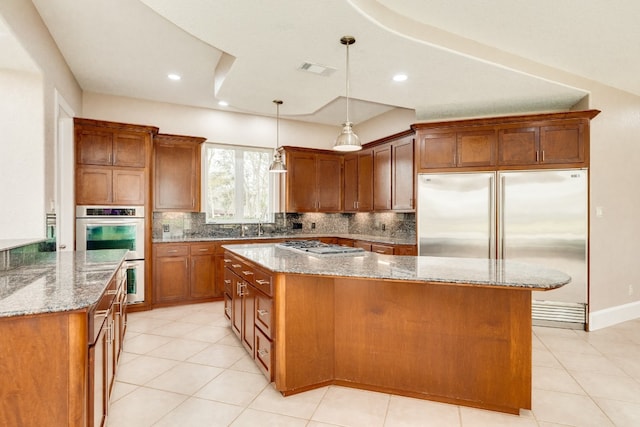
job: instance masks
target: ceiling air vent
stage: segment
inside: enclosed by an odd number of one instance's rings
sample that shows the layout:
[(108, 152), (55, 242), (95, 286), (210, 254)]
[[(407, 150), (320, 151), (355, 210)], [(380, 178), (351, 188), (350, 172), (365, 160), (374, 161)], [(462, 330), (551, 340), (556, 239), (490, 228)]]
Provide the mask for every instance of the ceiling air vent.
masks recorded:
[(332, 74), (337, 69), (321, 65), (308, 62), (305, 62), (298, 67), (299, 70), (322, 76), (328, 76)]

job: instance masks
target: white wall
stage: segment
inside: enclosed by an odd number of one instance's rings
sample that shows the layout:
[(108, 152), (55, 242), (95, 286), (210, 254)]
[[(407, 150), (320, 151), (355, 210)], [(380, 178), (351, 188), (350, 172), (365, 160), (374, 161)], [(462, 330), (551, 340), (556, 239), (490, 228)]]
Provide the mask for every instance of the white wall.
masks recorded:
[[(2, 199), (1, 205), (22, 205), (21, 215), (27, 210), (40, 218), (37, 223), (41, 224), (41, 235), (44, 236), (45, 211), (49, 209), (50, 202), (55, 199), (55, 162), (56, 116), (57, 102), (55, 93), (56, 89), (76, 113), (80, 113), (82, 106), (81, 90), (31, 1), (25, 0), (1, 0), (0, 5), (0, 15), (22, 47), (40, 70), (41, 75), (37, 90), (33, 83), (12, 96), (3, 94), (0, 99), (1, 109), (10, 110), (16, 105), (31, 103), (33, 107), (20, 113), (20, 132), (12, 137), (14, 146), (3, 153), (9, 156), (2, 162), (20, 164), (27, 151), (30, 161), (24, 171), (32, 171), (33, 183), (22, 180), (18, 188), (22, 189), (22, 198)], [(13, 210), (8, 217), (0, 209), (0, 223), (11, 223), (13, 228), (18, 228)], [(6, 238), (6, 230), (0, 229), (0, 238)], [(7, 139), (2, 135), (2, 147), (6, 144)], [(34, 237), (30, 234), (17, 237)], [(24, 102), (19, 98), (28, 97)], [(1, 179), (5, 179), (4, 169)], [(4, 180), (2, 187), (6, 187)], [(18, 233), (12, 230), (11, 234)], [(22, 78), (29, 80), (28, 76)]]
[[(85, 92), (83, 98), (83, 117), (92, 119), (158, 126), (159, 132), (164, 133), (204, 137), (210, 142), (249, 146), (276, 148), (276, 117), (265, 117), (164, 103)], [(279, 138), (280, 146), (287, 145), (330, 149), (340, 131), (340, 126), (326, 126), (284, 119), (281, 108)]]
[(0, 167), (1, 175), (0, 200), (0, 239), (40, 238), (45, 236), (44, 161), (42, 78), (39, 74), (0, 70), (0, 91), (3, 99), (0, 103)]

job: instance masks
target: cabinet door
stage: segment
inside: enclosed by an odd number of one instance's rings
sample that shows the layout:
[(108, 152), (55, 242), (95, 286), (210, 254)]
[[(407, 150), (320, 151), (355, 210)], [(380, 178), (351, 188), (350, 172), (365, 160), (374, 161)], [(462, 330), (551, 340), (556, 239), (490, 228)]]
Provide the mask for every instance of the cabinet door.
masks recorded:
[(112, 203), (113, 197), (113, 172), (110, 168), (100, 167), (89, 167), (81, 166), (76, 169), (76, 205), (107, 205)]
[(540, 129), (540, 163), (549, 164), (574, 163), (581, 163), (585, 161), (584, 126), (581, 122), (575, 124), (571, 124), (551, 126), (542, 126)]
[(525, 127), (521, 128), (500, 129), (498, 132), (498, 164), (503, 165), (528, 165), (537, 163), (538, 159), (539, 127)]
[(146, 165), (147, 135), (138, 133), (133, 133), (119, 132), (114, 135), (113, 146), (113, 166), (125, 167), (144, 168)]
[(456, 136), (457, 144), (457, 166), (463, 167), (491, 166), (496, 164), (496, 132), (493, 130), (486, 130), (458, 132)]
[(412, 210), (415, 208), (414, 201), (414, 147), (413, 138), (410, 137), (404, 140), (392, 143), (392, 175), (391, 179), (392, 191), (392, 210)]
[(215, 281), (215, 255), (194, 255), (193, 247), (192, 247), (190, 279), (191, 286), (190, 291), (191, 297), (198, 298), (204, 298), (216, 296)]
[(358, 154), (352, 154), (350, 155), (346, 155), (344, 159), (344, 211), (350, 212), (351, 211), (357, 211), (358, 193)]
[(76, 153), (76, 163), (82, 165), (102, 165), (107, 166), (112, 165), (113, 138), (114, 133), (109, 130), (86, 128), (81, 129), (77, 129), (75, 133)]
[(144, 170), (126, 169), (113, 169), (112, 173), (113, 175), (113, 204), (132, 205), (144, 205), (145, 201), (146, 188), (145, 183), (145, 174)]
[(457, 162), (456, 155), (456, 132), (444, 133), (423, 134), (418, 136), (419, 146), (419, 155), (418, 164), (420, 170), (426, 170), (434, 168), (446, 168), (455, 167)]
[(166, 210), (199, 211), (200, 207), (199, 161), (200, 145), (194, 144), (166, 144), (160, 143), (155, 145), (154, 206), (156, 210)]
[(316, 210), (322, 212), (340, 212), (342, 209), (342, 190), (343, 186), (342, 171), (342, 156), (338, 155), (322, 154), (317, 154), (316, 177), (316, 185), (318, 197), (317, 208)]
[(108, 345), (107, 334), (105, 328), (103, 327), (97, 337), (95, 344), (89, 348), (88, 353), (89, 364), (88, 371), (89, 380), (88, 401), (88, 418), (92, 426), (103, 426), (106, 419), (108, 404), (108, 397), (107, 386), (108, 382), (106, 369)]
[(273, 299), (257, 291), (255, 301), (255, 322), (257, 327), (262, 330), (266, 337), (272, 338), (272, 329), (273, 307)]
[(242, 344), (254, 358), (255, 336), (255, 295), (257, 291), (245, 281), (241, 292), (242, 296)]
[(398, 255), (415, 256), (417, 255), (417, 246), (415, 245), (399, 245), (401, 246), (396, 246), (394, 249), (394, 255)]
[(287, 165), (288, 171), (286, 175), (287, 187), (287, 199), (286, 208), (287, 212), (312, 212), (316, 211), (317, 205), (316, 174), (316, 158), (313, 153), (301, 152), (289, 152), (287, 155)]
[(242, 336), (243, 304), (243, 299), (241, 293), (243, 292), (244, 284), (242, 280), (234, 273), (230, 269), (226, 269), (228, 273), (225, 273), (225, 277), (230, 277), (232, 281), (232, 309), (231, 322), (232, 330), (240, 340)]
[(391, 209), (391, 171), (392, 167), (391, 162), (391, 145), (385, 145), (374, 148), (373, 153), (374, 158), (373, 189), (374, 210), (387, 210)]
[(158, 303), (180, 301), (187, 299), (189, 291), (189, 256), (178, 256), (158, 257), (156, 256), (154, 262), (154, 279), (153, 283), (154, 289), (154, 300)]
[(373, 170), (374, 166), (373, 157), (373, 150), (364, 150), (358, 154), (358, 212), (369, 212), (373, 210)]

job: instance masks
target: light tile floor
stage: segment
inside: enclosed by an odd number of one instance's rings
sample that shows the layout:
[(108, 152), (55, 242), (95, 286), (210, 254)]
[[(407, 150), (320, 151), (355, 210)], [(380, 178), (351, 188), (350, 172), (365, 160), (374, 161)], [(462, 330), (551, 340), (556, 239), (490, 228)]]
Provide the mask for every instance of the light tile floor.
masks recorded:
[(562, 329), (534, 327), (533, 342), (533, 409), (517, 416), (336, 386), (330, 386), (284, 398), (267, 382), (231, 331), (223, 314), (223, 302), (216, 302), (130, 313), (125, 344), (118, 371), (108, 419), (108, 427), (181, 426), (298, 426), (319, 427), (342, 426), (404, 426), (472, 427), (489, 426), (555, 427), (566, 426), (594, 427), (615, 426), (640, 426), (640, 319), (589, 333)]

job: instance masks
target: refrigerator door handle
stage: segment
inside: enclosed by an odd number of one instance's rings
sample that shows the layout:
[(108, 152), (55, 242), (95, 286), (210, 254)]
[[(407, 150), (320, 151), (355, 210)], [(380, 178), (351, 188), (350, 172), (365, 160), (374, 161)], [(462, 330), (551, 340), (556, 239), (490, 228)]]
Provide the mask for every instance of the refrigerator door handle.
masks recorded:
[(495, 218), (496, 202), (495, 194), (496, 190), (495, 182), (496, 178), (495, 173), (489, 177), (489, 207), (489, 218), (488, 225), (489, 229), (488, 238), (488, 259), (495, 259), (496, 255), (496, 224), (494, 218)]
[(506, 176), (502, 175), (500, 177), (499, 187), (500, 195), (498, 210), (498, 239), (496, 239), (498, 243), (498, 259), (505, 259), (505, 202)]

